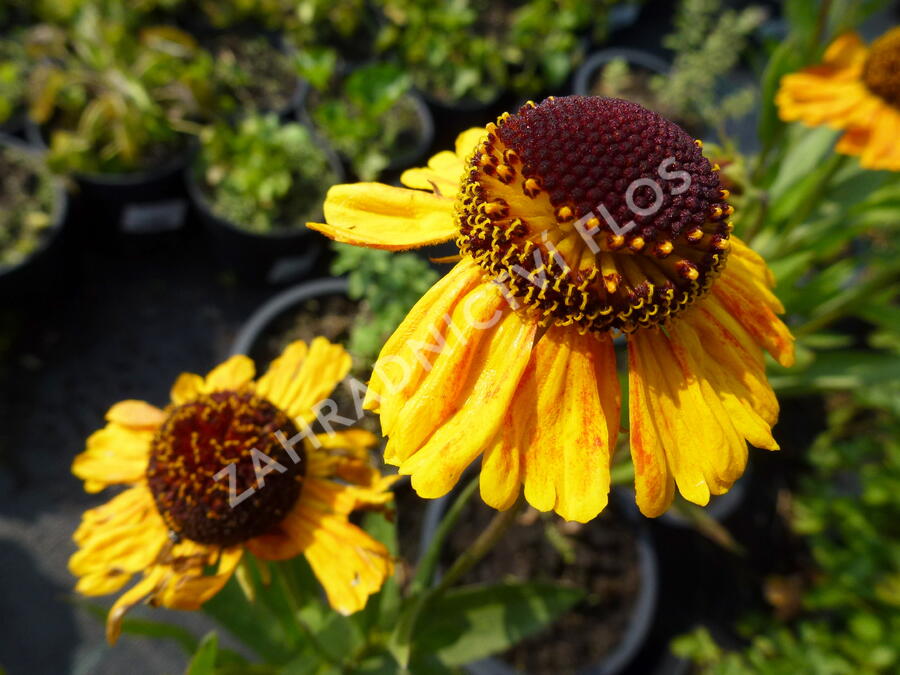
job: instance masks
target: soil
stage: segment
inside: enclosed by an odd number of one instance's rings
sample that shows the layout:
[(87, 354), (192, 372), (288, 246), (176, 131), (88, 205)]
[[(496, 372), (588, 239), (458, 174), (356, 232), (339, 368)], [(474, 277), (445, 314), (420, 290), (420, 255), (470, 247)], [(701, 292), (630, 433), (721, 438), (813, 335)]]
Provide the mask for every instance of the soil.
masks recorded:
[[(641, 584), (636, 540), (627, 524), (609, 509), (588, 524), (568, 523), (551, 514), (541, 514), (529, 508), (519, 518), (491, 553), (463, 579), (468, 583), (495, 582), (499, 579), (544, 580), (567, 583), (587, 590), (588, 597), (545, 631), (526, 640), (499, 657), (527, 675), (560, 675), (597, 663), (622, 641)], [(496, 512), (476, 498), (467, 507), (445, 547), (442, 558), (445, 569), (481, 532)]]

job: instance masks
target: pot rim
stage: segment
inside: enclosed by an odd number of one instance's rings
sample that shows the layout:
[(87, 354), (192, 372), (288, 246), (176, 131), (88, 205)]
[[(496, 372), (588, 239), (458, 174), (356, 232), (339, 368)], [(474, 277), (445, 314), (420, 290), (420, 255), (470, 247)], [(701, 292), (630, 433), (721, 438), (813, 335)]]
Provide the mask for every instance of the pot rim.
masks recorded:
[[(192, 203), (202, 212), (204, 222), (211, 223), (243, 236), (271, 241), (288, 240), (311, 237), (314, 232), (305, 226), (267, 233), (258, 233), (249, 231), (230, 220), (215, 213), (209, 200), (203, 189), (197, 176), (197, 166), (200, 153), (199, 143), (192, 150), (190, 161), (186, 165), (184, 173), (185, 184)], [(332, 185), (342, 184), (346, 177), (343, 166), (334, 149), (309, 126), (304, 121), (296, 122), (308, 128), (313, 141), (325, 154), (328, 162), (337, 179)], [(282, 124), (291, 123), (282, 120)]]
[(312, 298), (330, 295), (347, 295), (349, 286), (347, 279), (342, 277), (324, 277), (301, 282), (276, 294), (259, 306), (242, 325), (232, 342), (228, 355), (249, 355), (255, 343), (266, 328), (276, 319), (299, 303)]
[[(24, 259), (13, 265), (6, 265), (0, 264), (0, 279), (8, 277), (29, 264), (41, 255), (57, 241), (62, 233), (69, 208), (67, 192), (61, 179), (55, 176), (51, 176), (53, 195), (53, 204), (51, 212), (51, 223), (46, 234), (35, 249), (30, 252)], [(37, 155), (34, 149), (27, 144), (10, 137), (0, 134), (0, 150), (8, 148), (26, 154)]]
[(596, 71), (602, 66), (616, 59), (623, 59), (629, 63), (662, 75), (668, 74), (671, 69), (670, 63), (653, 53), (648, 51), (625, 47), (616, 47), (601, 50), (589, 55), (576, 71), (573, 82), (573, 91), (574, 95), (589, 96)]

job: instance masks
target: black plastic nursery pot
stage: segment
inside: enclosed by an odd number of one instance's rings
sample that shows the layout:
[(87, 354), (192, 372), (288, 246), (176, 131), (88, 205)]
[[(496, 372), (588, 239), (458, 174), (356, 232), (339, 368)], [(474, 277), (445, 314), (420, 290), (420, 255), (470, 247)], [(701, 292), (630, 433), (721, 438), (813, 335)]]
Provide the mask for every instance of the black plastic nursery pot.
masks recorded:
[[(197, 175), (197, 171), (193, 168), (185, 172), (187, 190), (202, 226), (209, 235), (218, 258), (226, 271), (234, 275), (240, 282), (250, 285), (281, 285), (302, 279), (310, 274), (324, 249), (323, 237), (301, 224), (289, 230), (267, 234), (259, 234), (251, 232), (215, 213)], [(344, 178), (343, 167), (334, 152), (322, 144), (338, 183)], [(322, 217), (313, 215), (310, 221)]]
[[(628, 509), (616, 514), (618, 521), (629, 528), (633, 536), (636, 570), (640, 581), (620, 640), (598, 660), (592, 663), (579, 664), (576, 672), (580, 675), (617, 675), (624, 672), (642, 649), (647, 640), (654, 622), (659, 595), (659, 570), (656, 550), (650, 527), (640, 519), (631, 517)], [(443, 516), (453, 498), (452, 494), (429, 502), (424, 513), (420, 549), (425, 550), (432, 539)], [(509, 663), (496, 657), (492, 657), (466, 665), (464, 670), (472, 675), (529, 675), (518, 670)], [(598, 519), (582, 527), (604, 527)], [(531, 523), (525, 527), (540, 528), (541, 523)]]
[[(73, 196), (83, 224), (77, 234), (92, 243), (102, 244), (111, 239), (136, 238), (140, 241), (170, 237), (185, 227), (189, 219), (189, 201), (185, 192), (183, 175), (191, 148), (186, 147), (159, 166), (147, 170), (124, 174), (74, 174), (70, 177), (74, 187)], [(29, 121), (26, 127), (26, 134), (31, 144), (46, 151), (47, 147), (43, 128)]]
[(428, 105), (433, 117), (436, 130), (436, 150), (452, 150), (457, 133), (473, 127), (483, 127), (490, 122), (495, 122), (498, 116), (509, 109), (514, 102), (512, 98), (504, 97), (500, 91), (488, 101), (473, 99), (464, 99), (453, 102), (438, 98), (426, 90), (418, 89), (419, 94)]
[(236, 335), (231, 346), (230, 355), (244, 354), (261, 360), (267, 355), (262, 353), (265, 347), (262, 343), (263, 338), (273, 327), (276, 322), (308, 301), (322, 300), (334, 297), (347, 298), (348, 282), (345, 278), (331, 277), (306, 281), (281, 291), (263, 304), (248, 318)]
[(593, 91), (597, 80), (603, 68), (611, 62), (621, 59), (631, 66), (656, 74), (665, 75), (671, 70), (668, 62), (652, 53), (641, 50), (629, 48), (610, 48), (596, 52), (588, 57), (582, 65), (577, 69), (573, 81), (573, 91), (574, 95), (588, 96), (595, 95)]
[(64, 253), (65, 232), (68, 221), (69, 205), (67, 194), (60, 181), (54, 185), (54, 201), (51, 224), (38, 247), (26, 258), (17, 264), (10, 266), (0, 265), (0, 304), (5, 306), (35, 299), (51, 293), (54, 286), (59, 280), (66, 264)]

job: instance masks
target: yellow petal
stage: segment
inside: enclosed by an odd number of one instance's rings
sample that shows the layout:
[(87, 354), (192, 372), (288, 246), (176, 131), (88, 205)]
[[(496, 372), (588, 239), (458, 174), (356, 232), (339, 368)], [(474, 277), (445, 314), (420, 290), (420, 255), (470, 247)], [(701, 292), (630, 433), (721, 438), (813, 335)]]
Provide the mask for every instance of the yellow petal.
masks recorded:
[(174, 405), (182, 405), (195, 399), (203, 392), (204, 380), (202, 376), (192, 373), (182, 373), (176, 380), (169, 394)]
[(230, 578), (241, 559), (243, 552), (243, 546), (234, 546), (221, 552), (215, 574), (205, 574), (202, 565), (191, 568), (191, 574), (179, 574), (176, 566), (161, 589), (155, 601), (165, 607), (184, 610), (198, 610), (206, 602), (221, 590)]
[(365, 406), (379, 413), (383, 435), (390, 434), (403, 407), (432, 367), (436, 356), (435, 346), (447, 341), (450, 326), (447, 319), (458, 304), (477, 286), (483, 282), (480, 268), (469, 258), (465, 258), (440, 280), (419, 300), (383, 347), (375, 364), (369, 382)]
[(636, 502), (642, 514), (649, 517), (661, 515), (671, 504), (674, 494), (674, 482), (655, 421), (656, 411), (652, 405), (652, 397), (658, 394), (660, 388), (657, 384), (658, 375), (654, 364), (634, 340), (628, 340), (628, 353), (630, 438), (631, 455), (635, 471)]
[(255, 387), (257, 394), (267, 399), (278, 407), (285, 399), (285, 395), (290, 385), (296, 378), (308, 353), (308, 349), (305, 341), (299, 340), (289, 344), (277, 358), (273, 360), (265, 374), (259, 378)]
[[(501, 424), (527, 364), (536, 329), (535, 322), (525, 321), (515, 312), (506, 311), (491, 329), (481, 329), (479, 334), (469, 333), (468, 340), (457, 345), (457, 357), (441, 354), (421, 389), (404, 409), (395, 435), (412, 448), (424, 441), (420, 448), (399, 465), (399, 473), (412, 475), (412, 486), (421, 497), (432, 498), (442, 496), (452, 489), (467, 466), (487, 448)], [(437, 409), (437, 416), (422, 424), (424, 428), (434, 427), (434, 433), (426, 440), (422, 434), (398, 433), (416, 427), (421, 419), (433, 407)], [(483, 311), (473, 313), (473, 324), (490, 320), (499, 305), (489, 299), (482, 306)], [(487, 293), (496, 293), (495, 289), (486, 289)]]
[(696, 373), (707, 401), (718, 400), (724, 410), (724, 414), (739, 433), (756, 447), (777, 451), (778, 445), (772, 435), (772, 428), (755, 407), (750, 392), (745, 382), (752, 378), (755, 364), (734, 368), (734, 361), (718, 358), (723, 345), (712, 342), (721, 335), (697, 323), (697, 314), (692, 314), (690, 321), (687, 317), (672, 323), (669, 329), (673, 343), (682, 345), (690, 370)]
[(460, 161), (465, 161), (473, 152), (475, 148), (486, 134), (486, 129), (482, 127), (474, 127), (461, 132), (457, 137), (455, 143), (455, 151), (457, 156)]
[(425, 190), (432, 190), (436, 195), (450, 199), (454, 199), (458, 191), (464, 169), (463, 161), (455, 153), (448, 151), (442, 151), (429, 159), (427, 167), (418, 167), (409, 169), (403, 172), (400, 179), (403, 184), (409, 188)]
[(533, 349), (530, 365), (517, 390), (511, 417), (523, 429), (517, 433), (522, 454), (525, 497), (538, 510), (554, 510), (565, 519), (586, 522), (595, 517), (605, 508), (608, 499), (611, 446), (618, 429), (618, 386), (612, 342), (605, 336), (600, 340), (591, 334), (581, 335), (572, 328), (551, 327)]
[(439, 243), (453, 238), (457, 232), (453, 214), (453, 201), (430, 193), (375, 183), (359, 183), (333, 186), (328, 192), (324, 206), (326, 223), (307, 223), (307, 226), (339, 242), (389, 250), (401, 250)]
[[(692, 362), (683, 343), (659, 330), (642, 330), (629, 337), (629, 348), (638, 352), (644, 374), (649, 373), (651, 386), (646, 400), (670, 471), (682, 495), (688, 500), (700, 505), (708, 503), (711, 494), (723, 494), (743, 472), (746, 463), (747, 449), (743, 437), (738, 434), (720, 400), (707, 381), (702, 379), (692, 368)], [(679, 337), (689, 336), (683, 330)], [(697, 342), (695, 353), (701, 348)]]
[(234, 355), (211, 371), (205, 379), (203, 386), (203, 393), (210, 393), (215, 391), (232, 390), (240, 389), (251, 382), (255, 374), (255, 368), (252, 359), (244, 355)]
[(169, 572), (165, 567), (154, 566), (148, 572), (138, 583), (117, 599), (107, 616), (106, 635), (108, 644), (113, 645), (117, 642), (121, 632), (121, 624), (126, 613), (135, 606), (143, 602), (156, 593), (163, 580)]
[(342, 517), (332, 516), (313, 510), (306, 510), (289, 526), (297, 538), (305, 540), (303, 551), (315, 575), (323, 587), (331, 607), (345, 616), (365, 608), (368, 597), (379, 590), (387, 577), (393, 573), (393, 563), (385, 546)]
[(755, 294), (752, 286), (732, 273), (723, 273), (713, 286), (713, 295), (741, 324), (760, 346), (764, 348), (785, 368), (794, 364), (794, 339), (789, 330), (768, 305)]
[(85, 490), (92, 493), (100, 491), (108, 485), (137, 482), (143, 479), (147, 466), (150, 447), (154, 432), (134, 429), (110, 422), (106, 427), (94, 433), (88, 438), (86, 450), (75, 457), (72, 466), (72, 473), (85, 482)]
[(143, 401), (133, 400), (127, 400), (118, 403), (111, 407), (106, 415), (107, 421), (138, 430), (154, 430), (161, 425), (165, 418), (165, 413), (157, 407)]
[(839, 36), (829, 45), (824, 54), (824, 62), (830, 65), (841, 67), (861, 66), (867, 58), (868, 49), (858, 34), (850, 31)]
[[(416, 353), (412, 358), (432, 358), (421, 363), (427, 372), (396, 416), (396, 421), (390, 429), (390, 438), (385, 451), (385, 462), (399, 465), (420, 448), (433, 432), (459, 410), (468, 395), (478, 368), (482, 368), (492, 341), (502, 325), (509, 331), (513, 324), (505, 320), (511, 312), (500, 294), (490, 283), (479, 283), (463, 300), (455, 305), (446, 320), (447, 326), (444, 336), (436, 331), (420, 344), (410, 343), (410, 349)], [(523, 362), (527, 361), (528, 345), (521, 354)]]
[(105, 504), (86, 512), (73, 538), (79, 549), (69, 558), (69, 569), (79, 580), (75, 590), (86, 595), (100, 595), (117, 590), (127, 582), (133, 574), (141, 572), (152, 564), (167, 541), (167, 528), (158, 513), (148, 489), (142, 485), (124, 491)]
[(352, 365), (351, 357), (341, 345), (331, 343), (323, 337), (316, 337), (310, 344), (308, 352), (302, 362), (284, 362), (280, 367), (290, 369), (286, 388), (273, 399), (268, 400), (286, 412), (293, 418), (299, 418), (309, 424), (315, 417), (314, 407), (327, 401), (335, 388), (348, 373)]

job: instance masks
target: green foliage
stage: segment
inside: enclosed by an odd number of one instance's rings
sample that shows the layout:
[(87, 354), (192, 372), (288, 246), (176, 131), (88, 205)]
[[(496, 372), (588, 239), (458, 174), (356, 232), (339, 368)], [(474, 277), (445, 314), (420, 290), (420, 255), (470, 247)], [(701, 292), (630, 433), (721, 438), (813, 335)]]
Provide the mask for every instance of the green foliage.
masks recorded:
[(411, 75), (416, 86), (441, 101), (452, 103), (463, 100), (490, 102), (496, 99), (506, 85), (508, 78), (508, 68), (500, 53), (498, 44), (490, 31), (504, 31), (507, 17), (501, 12), (494, 17), (501, 22), (501, 26), (489, 26), (484, 24), (474, 3), (467, 0), (385, 0), (382, 9), (389, 22), (379, 39), (382, 49), (394, 49)]
[(332, 274), (339, 275), (348, 274), (350, 298), (363, 301), (363, 310), (354, 324), (348, 345), (349, 351), (368, 369), (374, 362), (384, 342), (396, 328), (412, 307), (437, 279), (437, 273), (431, 269), (427, 262), (414, 253), (397, 254), (392, 252), (338, 244), (334, 244), (336, 254), (331, 269)]
[(183, 132), (193, 130), (195, 121), (209, 116), (215, 102), (212, 59), (190, 36), (172, 27), (152, 27), (141, 29), (136, 40), (126, 21), (102, 15), (89, 5), (79, 14), (77, 22), (68, 30), (48, 25), (38, 26), (31, 31), (28, 47), (35, 60), (29, 84), (30, 114), (38, 124), (47, 125), (50, 135), (49, 165), (55, 170), (65, 172), (111, 173), (138, 170), (165, 159), (185, 144)]
[(830, 429), (817, 440), (807, 455), (813, 469), (802, 481), (794, 502), (792, 525), (797, 534), (805, 537), (816, 567), (810, 588), (803, 598), (805, 615), (793, 625), (783, 625), (764, 619), (746, 623), (752, 641), (748, 649), (732, 652), (721, 649), (704, 629), (676, 640), (675, 651), (698, 662), (701, 672), (719, 675), (785, 675), (801, 672), (816, 675), (877, 675), (896, 672), (900, 664), (900, 416), (888, 412), (863, 411), (844, 402), (831, 413)]
[(268, 233), (281, 228), (301, 227), (317, 213), (328, 187), (338, 180), (326, 153), (305, 126), (295, 123), (281, 123), (275, 114), (249, 116), (241, 120), (236, 128), (223, 122), (207, 127), (201, 134), (201, 149), (196, 170), (203, 179), (215, 213), (237, 225), (258, 233)]
[(7, 146), (0, 146), (0, 267), (14, 265), (22, 261), (40, 245), (52, 220), (54, 194), (51, 177), (44, 166), (33, 157)]
[(326, 45), (341, 42), (346, 43), (362, 34), (370, 33), (375, 29), (370, 25), (372, 18), (368, 11), (365, 0), (289, 0), (294, 9), (292, 18), (285, 27), (292, 40), (298, 47), (305, 48), (316, 45)]
[(723, 94), (723, 83), (727, 83), (727, 76), (733, 70), (746, 47), (749, 37), (764, 20), (766, 11), (753, 5), (740, 10), (721, 10), (721, 0), (681, 0), (675, 19), (675, 30), (663, 40), (663, 45), (673, 50), (674, 55), (671, 71), (666, 75), (653, 78), (651, 86), (657, 97), (677, 112), (677, 116), (684, 119), (697, 118), (708, 126), (721, 129), (726, 120), (740, 117), (748, 112), (755, 102), (754, 88), (750, 86)]
[[(311, 94), (311, 116), (315, 125), (339, 152), (350, 158), (355, 172), (361, 180), (373, 180), (388, 166), (392, 158), (415, 144), (421, 131), (420, 122), (413, 99), (408, 96), (410, 79), (399, 67), (389, 64), (373, 64), (355, 69), (336, 86), (326, 88), (318, 85), (316, 94)], [(314, 60), (307, 79), (312, 83), (321, 84), (320, 60)]]
[(0, 44), (0, 124), (7, 122), (12, 116), (23, 108), (25, 103), (28, 63), (22, 39), (1, 39)]
[(500, 37), (501, 48), (504, 60), (511, 66), (510, 85), (520, 95), (535, 97), (544, 92), (553, 93), (561, 86), (584, 57), (584, 38), (589, 31), (597, 41), (604, 39), (607, 31), (608, 10), (615, 4), (615, 0), (602, 0), (598, 2), (586, 3), (579, 0), (533, 0), (524, 4), (512, 13), (512, 21), (507, 34)]
[(299, 84), (291, 58), (265, 37), (253, 37), (234, 33), (220, 36), (211, 49), (215, 62), (215, 78), (222, 95), (219, 113), (237, 113), (250, 111), (279, 112), (288, 108), (297, 92)]

